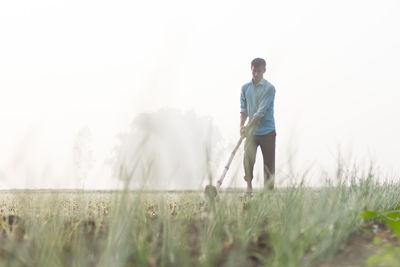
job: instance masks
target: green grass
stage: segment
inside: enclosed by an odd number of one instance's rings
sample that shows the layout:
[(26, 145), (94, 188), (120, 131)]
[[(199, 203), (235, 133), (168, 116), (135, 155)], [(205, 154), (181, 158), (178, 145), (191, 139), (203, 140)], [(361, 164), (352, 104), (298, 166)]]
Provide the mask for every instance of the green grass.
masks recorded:
[[(0, 243), (0, 266), (205, 266), (314, 266), (334, 256), (340, 246), (365, 221), (359, 216), (366, 210), (388, 210), (398, 206), (400, 188), (399, 184), (378, 184), (370, 176), (350, 182), (346, 178), (332, 186), (315, 189), (300, 186), (278, 189), (272, 192), (256, 191), (252, 199), (242, 199), (238, 193), (221, 193), (217, 202), (205, 203), (202, 192), (176, 193), (115, 192), (106, 193), (1, 193), (0, 198), (2, 221)], [(19, 216), (10, 225), (9, 221), (12, 215)]]

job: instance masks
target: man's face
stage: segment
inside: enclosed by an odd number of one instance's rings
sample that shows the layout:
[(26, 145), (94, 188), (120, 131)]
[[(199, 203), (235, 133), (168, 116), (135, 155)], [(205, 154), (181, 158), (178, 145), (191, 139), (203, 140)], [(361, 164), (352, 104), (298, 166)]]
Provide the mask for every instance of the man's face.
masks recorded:
[(259, 82), (263, 76), (263, 74), (264, 74), (266, 70), (265, 67), (261, 66), (256, 67), (252, 66), (251, 68), (253, 80), (255, 83)]

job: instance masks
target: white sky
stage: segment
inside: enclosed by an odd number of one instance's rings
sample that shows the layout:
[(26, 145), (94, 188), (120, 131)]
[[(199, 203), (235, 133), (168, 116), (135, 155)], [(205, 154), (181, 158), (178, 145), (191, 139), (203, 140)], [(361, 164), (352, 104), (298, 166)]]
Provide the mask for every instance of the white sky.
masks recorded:
[(264, 77), (276, 86), (275, 113), (277, 132), (277, 169), (285, 169), (289, 156), (294, 154), (299, 169), (315, 166), (330, 169), (339, 146), (344, 154), (351, 152), (357, 159), (371, 156), (384, 171), (399, 174), (400, 127), (397, 121), (400, 114), (399, 74), (400, 50), (399, 25), (400, 1), (388, 1), (215, 1), (211, 0), (195, 1), (135, 1), (39, 0), (35, 1), (0, 1), (0, 121), (2, 125), (0, 133), (0, 188), (72, 188), (80, 186), (73, 175), (71, 153), (76, 135), (83, 129), (90, 131), (95, 163), (91, 177), (85, 186), (89, 188), (109, 188), (113, 186), (107, 167), (103, 164), (115, 142), (115, 135), (128, 127), (133, 118), (141, 112), (154, 111), (164, 107), (192, 110), (201, 115), (212, 116), (227, 142), (235, 143), (238, 135), (240, 86), (251, 79), (250, 62), (255, 56), (267, 59), (267, 72)]

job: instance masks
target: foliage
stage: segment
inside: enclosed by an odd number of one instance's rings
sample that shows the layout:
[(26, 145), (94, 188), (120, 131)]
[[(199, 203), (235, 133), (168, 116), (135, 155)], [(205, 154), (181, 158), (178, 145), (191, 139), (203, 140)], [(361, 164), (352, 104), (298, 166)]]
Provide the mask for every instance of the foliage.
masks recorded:
[(363, 219), (376, 220), (386, 224), (397, 236), (399, 240), (400, 238), (400, 210), (394, 209), (396, 210), (387, 210), (382, 212), (376, 211), (367, 210), (363, 212), (359, 217)]
[[(383, 223), (396, 234), (398, 240), (400, 240), (400, 210), (398, 208), (391, 210), (379, 211), (365, 210), (359, 217), (366, 220), (371, 220)], [(400, 266), (400, 247), (389, 244), (384, 244), (379, 251), (372, 255), (368, 258), (366, 264), (368, 267), (377, 266), (391, 266), (395, 267)], [(378, 237), (373, 241), (377, 244), (380, 244), (381, 242)]]

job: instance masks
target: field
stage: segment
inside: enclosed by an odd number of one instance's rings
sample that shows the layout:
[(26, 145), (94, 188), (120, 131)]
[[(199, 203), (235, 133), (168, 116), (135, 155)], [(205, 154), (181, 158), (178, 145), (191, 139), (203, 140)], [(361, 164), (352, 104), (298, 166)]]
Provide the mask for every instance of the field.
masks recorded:
[(139, 192), (31, 191), (4, 191), (0, 193), (1, 218), (0, 255), (0, 266), (215, 266), (400, 266), (396, 211), (399, 204), (400, 186), (396, 184), (376, 184), (372, 177), (362, 180), (337, 184), (317, 189), (306, 188), (300, 185), (271, 191), (255, 191), (252, 198), (244, 198), (238, 191), (224, 191), (214, 200), (205, 199), (202, 192)]

